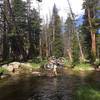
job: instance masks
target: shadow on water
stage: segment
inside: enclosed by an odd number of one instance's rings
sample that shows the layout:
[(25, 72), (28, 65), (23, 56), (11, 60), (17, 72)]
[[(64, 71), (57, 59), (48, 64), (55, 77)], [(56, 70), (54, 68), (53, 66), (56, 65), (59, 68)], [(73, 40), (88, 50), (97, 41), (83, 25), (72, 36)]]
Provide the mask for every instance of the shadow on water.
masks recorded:
[[(4, 80), (4, 82), (1, 82), (0, 85), (0, 100), (74, 100), (73, 98), (75, 94), (77, 87), (81, 86), (79, 85), (94, 84), (99, 83), (100, 85), (100, 80), (97, 78), (100, 78), (100, 73), (98, 72), (92, 72), (87, 74), (85, 73), (74, 73), (70, 71), (70, 73), (66, 71), (64, 75), (56, 77), (35, 77), (31, 75), (27, 75), (14, 77), (7, 80)], [(82, 100), (80, 99), (75, 99), (78, 100)]]

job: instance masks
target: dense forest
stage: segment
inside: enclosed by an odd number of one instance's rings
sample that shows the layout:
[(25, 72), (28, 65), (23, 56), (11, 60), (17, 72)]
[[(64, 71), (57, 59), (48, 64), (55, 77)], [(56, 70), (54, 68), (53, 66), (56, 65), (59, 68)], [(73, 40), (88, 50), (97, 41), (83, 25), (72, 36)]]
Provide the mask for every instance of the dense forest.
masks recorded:
[[(0, 100), (100, 100), (100, 0), (43, 0), (0, 0)], [(78, 15), (76, 13), (72, 8), (72, 4), (76, 7), (80, 1), (82, 2), (81, 8), (83, 12)], [(45, 2), (48, 6), (51, 1), (52, 8), (45, 8), (44, 12), (48, 9), (48, 13), (44, 16), (42, 10), (45, 5), (46, 7)], [(64, 12), (63, 12), (66, 16), (61, 15), (60, 10), (60, 6), (64, 6), (63, 8)], [(64, 2), (66, 1), (66, 5)]]
[[(22, 0), (0, 0), (0, 62), (9, 61), (27, 61), (27, 60), (35, 58), (46, 59), (51, 56), (60, 57), (64, 57), (66, 58), (74, 64), (84, 61), (95, 62), (96, 60), (100, 60), (100, 40), (99, 29), (100, 23), (99, 14), (100, 10), (99, 6), (100, 4), (99, 0), (84, 0), (83, 4), (83, 8), (85, 12), (83, 16), (83, 24), (79, 26), (77, 26), (77, 22), (74, 14), (71, 8), (71, 6), (68, 0), (69, 8), (69, 13), (65, 23), (64, 24), (62, 20), (60, 17), (58, 12), (59, 12), (55, 4), (54, 5), (52, 13), (49, 20), (47, 16), (45, 23), (43, 20), (40, 15), (40, 10), (33, 7), (31, 7), (31, 1), (29, 0), (24, 1)], [(38, 0), (38, 4), (39, 3), (43, 2), (40, 0)]]

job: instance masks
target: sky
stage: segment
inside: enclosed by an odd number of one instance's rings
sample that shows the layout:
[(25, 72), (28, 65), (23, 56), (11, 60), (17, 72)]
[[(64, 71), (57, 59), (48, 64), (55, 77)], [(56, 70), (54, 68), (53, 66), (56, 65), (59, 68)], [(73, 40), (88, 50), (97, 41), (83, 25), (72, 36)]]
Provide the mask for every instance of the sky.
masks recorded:
[[(47, 19), (45, 18), (52, 15), (52, 10), (54, 3), (55, 3), (58, 9), (60, 17), (63, 18), (64, 21), (66, 19), (69, 12), (69, 8), (68, 5), (67, 0), (42, 0), (42, 1), (40, 4), (39, 2), (40, 8), (40, 14), (43, 19)], [(75, 14), (75, 15), (80, 16), (82, 13), (83, 15), (84, 10), (83, 12), (82, 7), (83, 0), (69, 0), (70, 3), (73, 11)], [(38, 2), (35, 1), (37, 0), (31, 0), (32, 4), (32, 7), (39, 8), (38, 4)]]

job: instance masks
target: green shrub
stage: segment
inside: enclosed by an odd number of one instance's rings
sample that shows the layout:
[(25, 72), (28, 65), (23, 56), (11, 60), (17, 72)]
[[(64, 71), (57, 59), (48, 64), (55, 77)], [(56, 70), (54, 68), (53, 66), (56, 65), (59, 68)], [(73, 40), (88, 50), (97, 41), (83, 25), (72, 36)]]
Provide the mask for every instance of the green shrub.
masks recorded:
[(39, 57), (35, 57), (27, 62), (32, 63), (37, 63), (37, 64), (41, 62), (41, 58)]
[(7, 73), (8, 71), (4, 68), (0, 67), (0, 73)]

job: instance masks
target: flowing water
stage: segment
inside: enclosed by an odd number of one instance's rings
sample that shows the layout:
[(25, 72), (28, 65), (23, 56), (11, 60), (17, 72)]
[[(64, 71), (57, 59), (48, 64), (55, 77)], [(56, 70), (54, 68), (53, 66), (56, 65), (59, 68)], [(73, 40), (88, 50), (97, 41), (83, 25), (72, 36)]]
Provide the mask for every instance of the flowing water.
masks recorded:
[[(99, 78), (100, 80), (100, 74), (99, 72), (87, 73), (89, 74), (83, 73), (77, 73), (73, 74), (73, 72), (66, 71), (64, 75), (59, 76), (55, 77), (38, 77), (31, 75), (24, 75), (12, 77), (8, 79), (4, 80), (0, 80), (0, 100), (74, 100), (73, 97), (74, 94), (77, 86), (80, 84), (84, 84), (84, 82), (90, 82), (91, 81), (95, 83), (95, 82), (99, 82), (100, 84)], [(89, 80), (89, 81), (87, 80), (85, 81), (84, 77), (85, 77), (89, 76), (89, 75), (93, 77), (92, 78), (90, 77)]]

